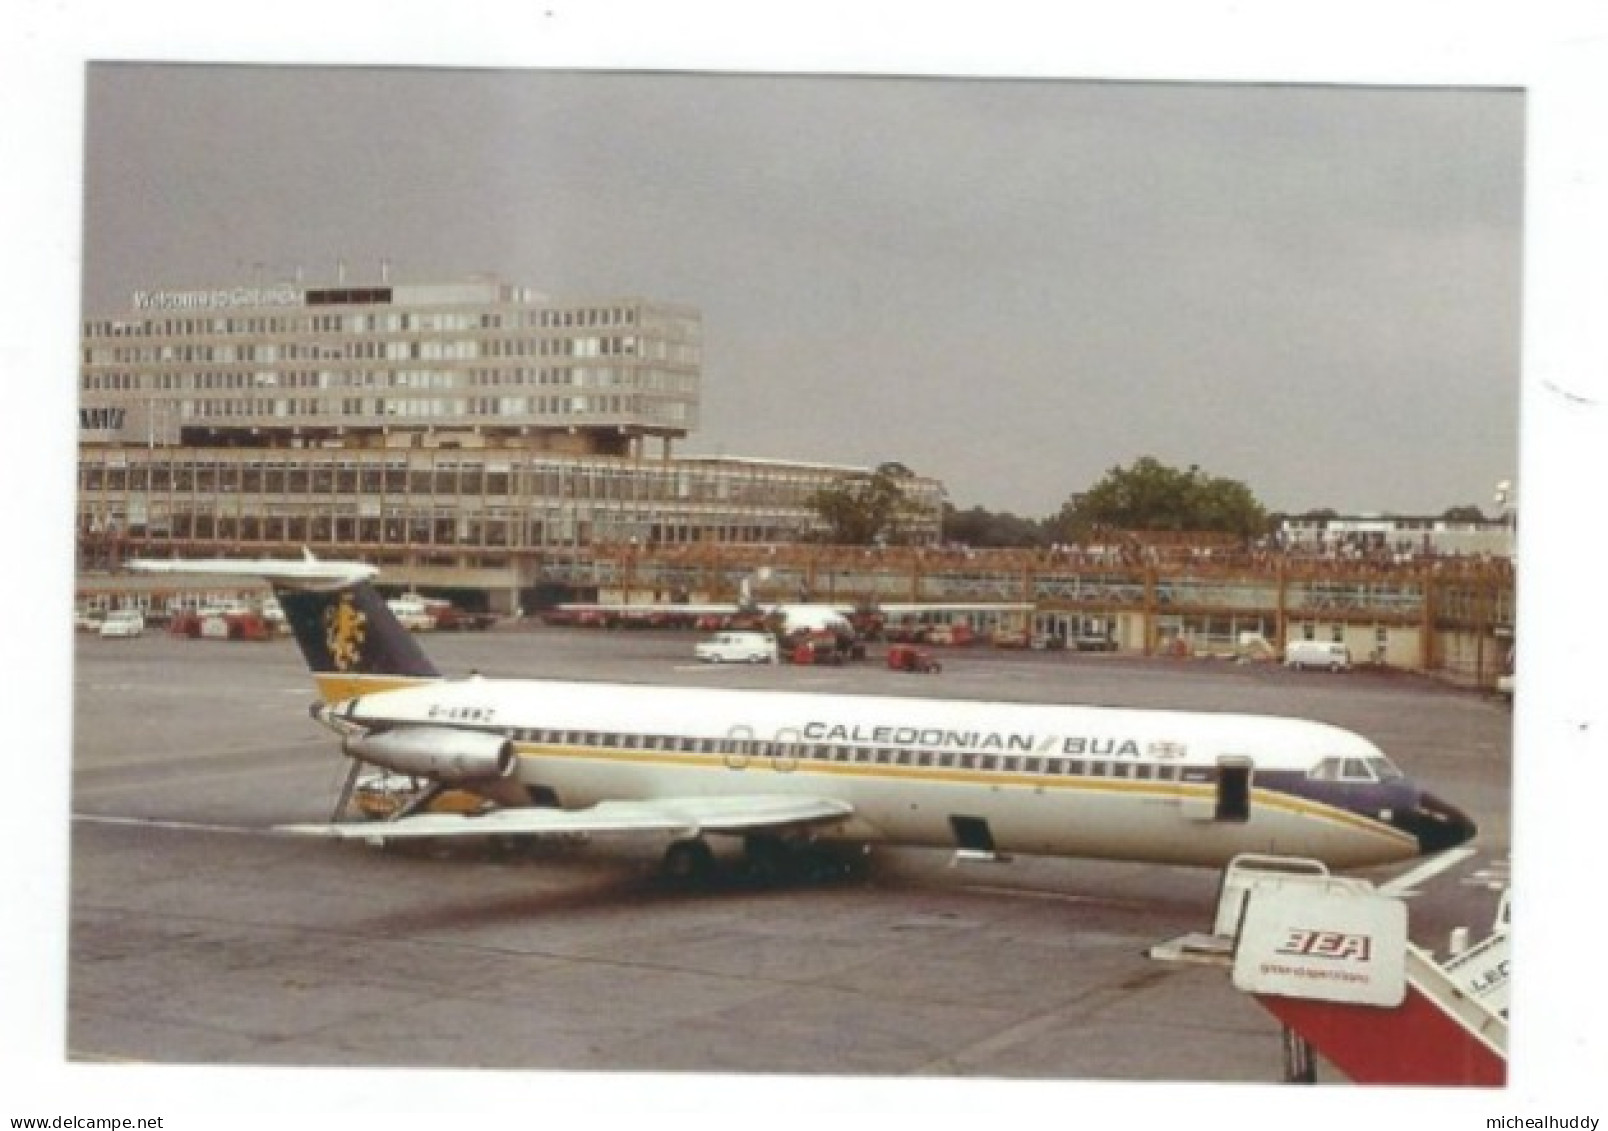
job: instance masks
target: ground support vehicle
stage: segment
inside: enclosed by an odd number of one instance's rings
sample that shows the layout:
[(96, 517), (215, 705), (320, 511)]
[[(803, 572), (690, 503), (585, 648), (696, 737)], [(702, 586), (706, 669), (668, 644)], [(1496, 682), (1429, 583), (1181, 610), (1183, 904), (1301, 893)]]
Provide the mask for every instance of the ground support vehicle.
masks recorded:
[(99, 625), (98, 632), (102, 638), (119, 638), (138, 637), (144, 634), (145, 622), (143, 614), (138, 609), (117, 609), (111, 611)]
[(778, 650), (775, 638), (768, 633), (744, 631), (727, 631), (718, 633), (709, 639), (695, 645), (694, 656), (702, 662), (715, 663), (729, 662), (774, 663), (778, 657)]
[(795, 664), (842, 665), (845, 661), (845, 654), (834, 639), (804, 639), (793, 645), (788, 658)]
[(916, 673), (936, 673), (941, 671), (941, 664), (931, 653), (907, 644), (897, 644), (890, 647), (887, 658), (888, 667), (892, 670)]

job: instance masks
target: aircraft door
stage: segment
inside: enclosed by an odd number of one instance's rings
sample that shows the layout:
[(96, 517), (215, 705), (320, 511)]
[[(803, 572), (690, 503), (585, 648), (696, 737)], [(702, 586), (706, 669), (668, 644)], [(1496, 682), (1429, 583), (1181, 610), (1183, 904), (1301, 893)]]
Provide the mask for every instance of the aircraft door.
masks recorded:
[(956, 814), (949, 817), (957, 851), (968, 854), (992, 856), (996, 850), (993, 835), (986, 819), (975, 816)]
[(754, 733), (751, 727), (744, 725), (736, 725), (728, 731), (728, 742), (725, 749), (724, 760), (729, 769), (738, 770), (746, 769), (749, 764), (754, 743)]
[(1226, 756), (1218, 759), (1218, 769), (1214, 821), (1229, 823), (1244, 823), (1250, 819), (1251, 799), (1251, 784), (1254, 766), (1251, 759), (1243, 756)]
[(797, 746), (801, 736), (796, 728), (785, 728), (777, 732), (770, 746), (772, 768), (779, 772), (790, 772), (796, 768), (798, 763)]
[(1230, 755), (1217, 758), (1216, 767), (1193, 766), (1184, 768), (1179, 778), (1183, 787), (1178, 796), (1179, 812), (1183, 819), (1200, 822), (1243, 823), (1250, 819), (1252, 781), (1254, 774), (1254, 762), (1247, 756)]

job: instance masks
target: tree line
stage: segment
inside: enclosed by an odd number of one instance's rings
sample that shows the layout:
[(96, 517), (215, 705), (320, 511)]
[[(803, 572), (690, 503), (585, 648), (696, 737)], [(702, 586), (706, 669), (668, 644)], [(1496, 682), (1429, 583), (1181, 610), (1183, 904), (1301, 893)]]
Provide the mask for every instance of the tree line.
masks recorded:
[[(1179, 470), (1147, 454), (1126, 467), (1113, 467), (1085, 490), (1071, 495), (1056, 513), (1035, 519), (973, 506), (963, 511), (945, 502), (942, 518), (942, 540), (980, 548), (1026, 548), (1089, 543), (1112, 531), (1214, 532), (1231, 535), (1247, 544), (1275, 533), (1287, 517), (1336, 518), (1334, 510), (1318, 509), (1294, 516), (1268, 510), (1244, 482), (1212, 475), (1195, 465)], [(903, 463), (884, 463), (872, 472), (848, 476), (815, 493), (808, 502), (825, 526), (825, 540), (841, 545), (898, 544), (906, 540), (917, 506), (904, 495), (904, 483), (914, 475)], [(1450, 507), (1441, 517), (1453, 521), (1486, 522), (1478, 506)]]

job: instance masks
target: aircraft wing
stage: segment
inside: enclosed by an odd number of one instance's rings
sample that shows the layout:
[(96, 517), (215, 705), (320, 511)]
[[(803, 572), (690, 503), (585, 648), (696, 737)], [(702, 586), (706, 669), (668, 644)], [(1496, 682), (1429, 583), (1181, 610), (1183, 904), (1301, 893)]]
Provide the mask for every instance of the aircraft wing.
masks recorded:
[(241, 577), (263, 580), (278, 586), (339, 589), (373, 578), (379, 573), (378, 567), (364, 563), (345, 561), (327, 561), (308, 555), (300, 560), (250, 559), (131, 559), (125, 565), (135, 572), (171, 575), (197, 575), (217, 577)]
[(482, 814), (424, 813), (391, 821), (281, 826), (279, 832), (351, 838), (427, 838), (434, 837), (663, 831), (680, 838), (709, 833), (744, 833), (831, 824), (848, 819), (854, 811), (850, 803), (826, 798), (764, 795), (724, 796), (605, 801), (587, 809), (571, 810), (541, 807), (495, 809)]

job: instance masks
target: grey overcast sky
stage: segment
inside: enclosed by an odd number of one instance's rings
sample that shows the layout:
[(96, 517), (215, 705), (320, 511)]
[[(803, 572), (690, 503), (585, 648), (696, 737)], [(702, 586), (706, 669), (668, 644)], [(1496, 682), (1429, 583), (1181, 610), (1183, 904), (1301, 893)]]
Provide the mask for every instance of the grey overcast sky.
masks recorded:
[(1453, 504), (1492, 507), (1493, 485), (1517, 473), (1525, 94), (1517, 89), (1365, 87), (358, 67), (95, 64), (87, 70), (83, 296), (86, 315), (123, 313), (135, 288), (218, 285), (303, 275), (310, 282), (377, 279), (384, 259), (399, 283), (488, 273), (558, 295), (640, 295), (693, 304), (703, 313), (706, 343), (702, 421), (682, 451), (864, 464), (893, 459), (944, 480), (954, 503), (1044, 516), (1109, 469), (1146, 455), (1246, 482), (1271, 509), (1439, 513)]

